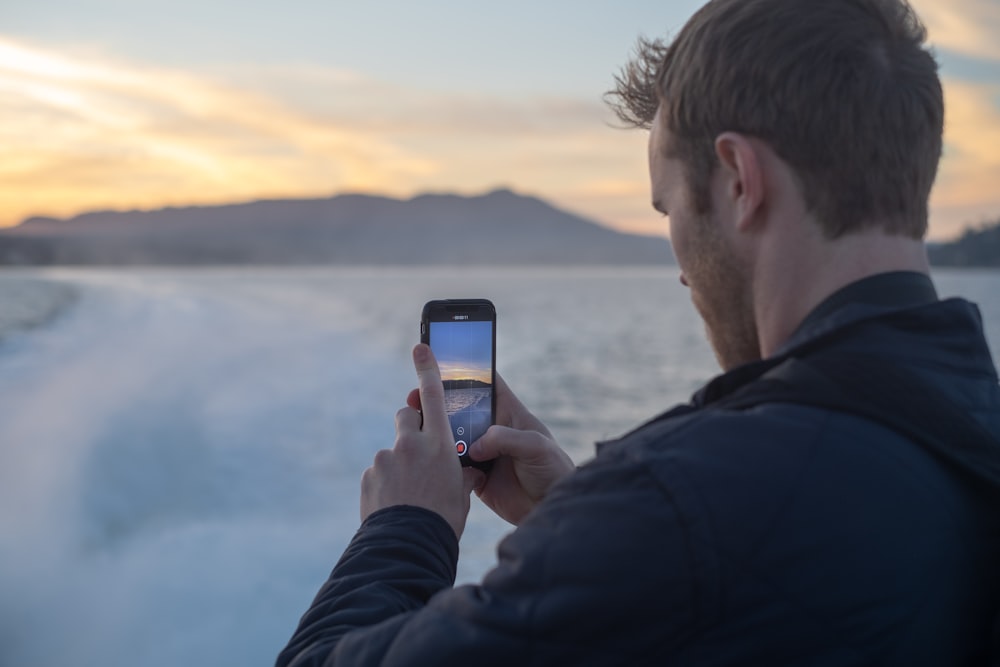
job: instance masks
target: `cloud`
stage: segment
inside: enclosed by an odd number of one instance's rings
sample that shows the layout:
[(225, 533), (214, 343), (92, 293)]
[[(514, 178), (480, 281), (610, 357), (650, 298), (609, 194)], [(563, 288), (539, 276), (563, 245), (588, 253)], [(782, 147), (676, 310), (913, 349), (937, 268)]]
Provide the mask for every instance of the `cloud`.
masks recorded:
[(153, 207), (168, 204), (206, 203), (271, 196), (310, 196), (345, 190), (370, 190), (406, 195), (422, 189), (481, 190), (502, 182), (536, 191), (567, 180), (594, 179), (587, 171), (615, 161), (609, 154), (623, 150), (603, 125), (604, 111), (599, 102), (554, 98), (507, 99), (411, 88), (374, 81), (350, 71), (306, 65), (227, 68), (214, 77), (89, 57), (76, 58), (35, 48), (0, 38), (0, 140), (7, 149), (0, 176), (8, 186), (0, 196), (1, 223), (11, 224), (31, 213), (66, 215), (94, 207)]
[(910, 0), (927, 27), (931, 43), (938, 47), (976, 58), (1000, 61), (1000, 5), (994, 0), (954, 0), (946, 3), (941, 0)]
[(582, 130), (588, 132), (601, 131), (608, 114), (597, 93), (590, 100), (553, 96), (482, 95), (453, 89), (441, 90), (375, 80), (347, 70), (322, 67), (313, 64), (257, 65), (228, 66), (217, 69), (221, 78), (260, 90), (265, 90), (295, 107), (337, 122), (373, 132), (387, 132), (394, 136), (434, 136), (459, 134), (482, 135), (531, 135), (560, 134)]
[(36, 49), (0, 37), (0, 137), (5, 153), (0, 169), (0, 179), (8, 185), (0, 196), (0, 206), (8, 216), (36, 211), (64, 214), (91, 206), (142, 206), (226, 200), (251, 197), (320, 194), (339, 188), (356, 189), (376, 188), (386, 182), (433, 172), (434, 161), (411, 153), (373, 133), (340, 125), (291, 107), (264, 93), (173, 70), (73, 58)]
[[(612, 129), (611, 117), (598, 98), (474, 94), (379, 81), (352, 71), (309, 64), (220, 66), (197, 72), (123, 62), (111, 57), (48, 51), (0, 37), (0, 183), (0, 224), (14, 224), (30, 214), (67, 215), (94, 208), (138, 208), (226, 202), (271, 197), (325, 196), (340, 191), (365, 191), (406, 197), (426, 190), (474, 194), (500, 185), (543, 197), (573, 211), (615, 226), (652, 234), (664, 234), (666, 223), (649, 208), (645, 133)], [(947, 118), (946, 152), (932, 200), (932, 237), (955, 236), (963, 226), (998, 216), (1000, 205), (994, 183), (1000, 182), (999, 85), (946, 80)], [(965, 5), (988, 13), (988, 6), (969, 1)]]
[(454, 90), (433, 90), (375, 80), (348, 70), (310, 65), (225, 66), (199, 73), (121, 62), (105, 57), (63, 55), (0, 38), (0, 140), (7, 149), (0, 176), (8, 187), (0, 195), (1, 224), (13, 224), (29, 214), (69, 215), (85, 209), (147, 207), (284, 196), (320, 196), (349, 189), (405, 196), (426, 190), (479, 192), (501, 184), (565, 202), (584, 202), (597, 208), (580, 211), (616, 223), (622, 206), (613, 204), (614, 196), (587, 193), (589, 184), (634, 175), (644, 184), (644, 137), (608, 128), (609, 114), (596, 95), (590, 100), (553, 96), (478, 95)]

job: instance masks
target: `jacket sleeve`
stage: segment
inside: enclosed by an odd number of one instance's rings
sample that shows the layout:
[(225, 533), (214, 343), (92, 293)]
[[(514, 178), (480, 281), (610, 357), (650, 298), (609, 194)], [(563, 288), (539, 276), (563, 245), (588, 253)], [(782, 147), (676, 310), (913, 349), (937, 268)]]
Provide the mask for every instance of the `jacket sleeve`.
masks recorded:
[(671, 496), (639, 465), (619, 459), (590, 464), (556, 487), (549, 496), (499, 547), (498, 564), (479, 585), (452, 588), (458, 544), (443, 518), (415, 508), (391, 508), (368, 517), (277, 662), (279, 666), (319, 665), (542, 664), (602, 664), (636, 662), (658, 655), (682, 642), (699, 621), (698, 599), (704, 573), (694, 569), (696, 546)]
[[(333, 654), (346, 633), (366, 629), (366, 641), (376, 649), (390, 639), (397, 625), (405, 621), (411, 612), (424, 606), (433, 594), (452, 585), (455, 577), (459, 545), (454, 532), (442, 517), (428, 510), (410, 506), (395, 506), (375, 512), (364, 521), (300, 623), (288, 645), (278, 657), (276, 667), (334, 664)], [(377, 659), (362, 661), (353, 656), (351, 664), (379, 664)]]

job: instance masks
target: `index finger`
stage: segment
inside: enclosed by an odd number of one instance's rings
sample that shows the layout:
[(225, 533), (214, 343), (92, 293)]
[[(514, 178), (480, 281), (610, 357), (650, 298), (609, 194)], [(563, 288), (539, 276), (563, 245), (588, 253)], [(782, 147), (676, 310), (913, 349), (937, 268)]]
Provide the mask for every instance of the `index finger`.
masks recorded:
[(430, 347), (422, 343), (415, 346), (413, 350), (413, 362), (417, 373), (421, 408), (423, 419), (423, 431), (431, 430), (437, 433), (450, 434), (451, 430), (445, 407), (444, 396), (444, 390), (439, 368)]

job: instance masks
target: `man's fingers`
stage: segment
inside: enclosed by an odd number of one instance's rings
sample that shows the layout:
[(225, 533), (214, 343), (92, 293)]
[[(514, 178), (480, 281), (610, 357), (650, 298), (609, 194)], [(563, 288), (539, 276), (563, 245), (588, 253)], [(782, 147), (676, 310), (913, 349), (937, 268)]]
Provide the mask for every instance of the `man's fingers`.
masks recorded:
[(413, 352), (413, 361), (418, 376), (419, 396), (423, 418), (423, 428), (432, 432), (441, 434), (450, 433), (450, 427), (445, 409), (444, 392), (439, 367), (428, 345), (422, 343), (415, 346)]
[(541, 422), (529, 411), (524, 406), (498, 373), (496, 377), (496, 404), (497, 408), (496, 423), (505, 426), (528, 431), (537, 431), (549, 437), (552, 437), (546, 426)]
[(396, 427), (397, 433), (401, 433), (405, 431), (419, 431), (422, 423), (421, 414), (415, 409), (411, 407), (407, 407), (399, 410), (396, 415)]
[(520, 407), (520, 403), (500, 374), (496, 373), (495, 379), (496, 379), (495, 387), (497, 408), (497, 422), (506, 425), (512, 425), (513, 414)]
[(463, 479), (463, 484), (466, 495), (470, 495), (475, 490), (481, 489), (485, 483), (486, 479), (486, 474), (482, 471), (473, 467), (462, 467)]
[(471, 446), (469, 455), (475, 460), (480, 461), (493, 459), (503, 455), (516, 459), (525, 460), (540, 457), (546, 446), (546, 439), (542, 434), (532, 431), (524, 431), (503, 426), (495, 425), (490, 427), (484, 435)]
[(419, 388), (411, 390), (406, 399), (406, 405), (416, 410), (421, 410), (421, 404), (420, 399)]

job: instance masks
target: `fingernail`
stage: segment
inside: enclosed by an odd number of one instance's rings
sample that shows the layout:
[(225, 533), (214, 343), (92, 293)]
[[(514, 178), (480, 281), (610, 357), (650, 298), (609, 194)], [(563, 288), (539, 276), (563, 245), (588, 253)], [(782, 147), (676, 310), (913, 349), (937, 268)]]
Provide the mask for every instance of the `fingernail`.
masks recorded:
[(426, 362), (429, 358), (429, 347), (423, 344), (418, 344), (413, 351), (413, 357), (414, 361), (419, 362)]

